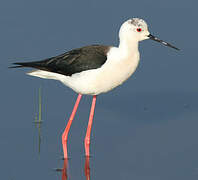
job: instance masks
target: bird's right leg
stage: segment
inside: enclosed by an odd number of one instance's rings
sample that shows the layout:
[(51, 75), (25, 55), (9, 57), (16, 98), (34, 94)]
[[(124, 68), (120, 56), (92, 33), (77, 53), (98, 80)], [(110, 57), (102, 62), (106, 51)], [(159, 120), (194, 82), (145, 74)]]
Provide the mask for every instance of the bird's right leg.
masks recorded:
[(71, 115), (68, 122), (66, 127), (62, 135), (62, 142), (64, 155), (64, 159), (67, 159), (68, 158), (67, 149), (67, 141), (69, 130), (71, 126), (73, 120), (75, 116), (78, 106), (82, 96), (80, 93), (78, 96), (75, 104)]

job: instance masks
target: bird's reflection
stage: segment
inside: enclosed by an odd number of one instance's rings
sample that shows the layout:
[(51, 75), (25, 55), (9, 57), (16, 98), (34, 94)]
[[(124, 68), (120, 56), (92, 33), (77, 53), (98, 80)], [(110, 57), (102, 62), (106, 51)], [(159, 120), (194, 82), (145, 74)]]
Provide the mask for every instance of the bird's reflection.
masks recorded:
[(86, 180), (90, 180), (90, 157), (88, 156), (86, 156), (84, 169)]
[[(61, 172), (62, 174), (62, 179), (60, 180), (66, 180), (70, 179), (68, 176), (68, 167), (69, 165), (67, 157), (65, 160), (64, 158), (63, 166), (62, 170), (61, 168), (56, 169), (57, 172)], [(86, 178), (86, 180), (90, 180), (90, 157), (88, 156), (87, 155), (85, 159), (84, 170), (84, 174)]]
[(68, 178), (67, 170), (68, 168), (68, 159), (67, 158), (65, 159), (64, 160), (62, 171), (62, 180), (67, 180)]
[(63, 166), (63, 168), (56, 168), (55, 171), (59, 173), (60, 171), (62, 174), (62, 180), (68, 180), (68, 159), (66, 159), (68, 158), (64, 159)]

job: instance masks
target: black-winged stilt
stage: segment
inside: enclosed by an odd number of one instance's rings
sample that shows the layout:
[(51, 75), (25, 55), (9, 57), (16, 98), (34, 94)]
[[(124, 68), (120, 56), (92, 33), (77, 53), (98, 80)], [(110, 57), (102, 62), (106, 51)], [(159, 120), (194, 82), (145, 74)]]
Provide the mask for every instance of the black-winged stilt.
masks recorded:
[(93, 95), (92, 104), (89, 119), (87, 130), (84, 142), (85, 146), (85, 155), (90, 156), (89, 145), (90, 147), (90, 136), (96, 100), (96, 96), (109, 91), (125, 82), (135, 71), (139, 62), (138, 42), (147, 39), (151, 39), (173, 48), (179, 51), (179, 49), (166, 42), (159, 39), (149, 33), (147, 25), (144, 20), (137, 18), (132, 18), (123, 23), (119, 32), (119, 38), (120, 42), (118, 47), (99, 45), (95, 45), (87, 46), (67, 52), (58, 56), (39, 61), (29, 62), (18, 62), (13, 64), (20, 65), (15, 67), (29, 67), (37, 69), (26, 74), (42, 78), (59, 80), (65, 85), (69, 87), (79, 94), (72, 112), (62, 137), (62, 141), (64, 154), (64, 158), (68, 158), (67, 149), (67, 139), (69, 130), (81, 99), (82, 95)]

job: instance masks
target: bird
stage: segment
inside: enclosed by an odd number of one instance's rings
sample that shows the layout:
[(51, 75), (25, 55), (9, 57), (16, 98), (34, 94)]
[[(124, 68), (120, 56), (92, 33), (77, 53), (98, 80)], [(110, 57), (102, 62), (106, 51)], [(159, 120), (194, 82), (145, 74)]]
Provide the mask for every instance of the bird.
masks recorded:
[(26, 74), (46, 79), (58, 80), (66, 86), (70, 88), (78, 94), (75, 104), (62, 136), (62, 142), (64, 157), (66, 160), (68, 157), (67, 144), (68, 134), (82, 96), (83, 95), (89, 95), (93, 96), (92, 101), (86, 135), (84, 140), (85, 156), (90, 157), (90, 137), (96, 102), (96, 99), (99, 94), (108, 92), (122, 84), (134, 73), (140, 61), (139, 42), (148, 39), (156, 41), (168, 47), (178, 50), (178, 48), (156, 37), (149, 32), (147, 23), (142, 18), (131, 18), (122, 23), (119, 32), (119, 44), (117, 47), (105, 45), (98, 45), (100, 44), (84, 46), (80, 48), (74, 49), (59, 55), (42, 60), (26, 62), (14, 62), (12, 68), (16, 68), (27, 67), (35, 69)]

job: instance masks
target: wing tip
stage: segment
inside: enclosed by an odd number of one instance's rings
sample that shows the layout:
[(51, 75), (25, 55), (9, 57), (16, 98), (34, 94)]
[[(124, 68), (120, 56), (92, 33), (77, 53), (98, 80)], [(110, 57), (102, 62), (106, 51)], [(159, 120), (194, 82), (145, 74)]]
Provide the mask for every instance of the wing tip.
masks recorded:
[(34, 64), (33, 66), (32, 62), (16, 62), (11, 64), (14, 65), (7, 68), (18, 68), (29, 67), (32, 68), (30, 67), (34, 68)]
[(25, 67), (21, 64), (23, 63), (12, 63), (12, 66), (7, 67), (10, 68), (20, 68)]

